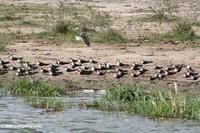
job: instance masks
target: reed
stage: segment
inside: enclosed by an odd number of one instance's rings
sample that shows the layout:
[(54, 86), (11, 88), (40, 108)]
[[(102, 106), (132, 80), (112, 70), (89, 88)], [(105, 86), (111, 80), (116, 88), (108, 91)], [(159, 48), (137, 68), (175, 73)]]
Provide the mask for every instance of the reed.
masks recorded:
[(191, 119), (200, 120), (200, 100), (197, 98), (199, 97), (191, 96), (188, 94), (175, 93), (172, 91), (159, 91), (147, 93), (146, 93), (138, 86), (135, 85), (131, 86), (118, 86), (111, 89), (111, 90), (107, 91), (106, 95), (102, 96), (101, 98), (97, 99), (92, 103), (92, 107), (94, 107), (100, 109), (111, 111), (125, 111), (125, 112), (138, 114), (146, 117), (153, 118), (178, 118)]
[(28, 104), (35, 108), (41, 108), (46, 110), (47, 111), (62, 111), (64, 107), (64, 102), (63, 104), (62, 100), (54, 98), (50, 98), (44, 97), (46, 98), (42, 97), (44, 98), (40, 97), (27, 97), (26, 100), (27, 104)]

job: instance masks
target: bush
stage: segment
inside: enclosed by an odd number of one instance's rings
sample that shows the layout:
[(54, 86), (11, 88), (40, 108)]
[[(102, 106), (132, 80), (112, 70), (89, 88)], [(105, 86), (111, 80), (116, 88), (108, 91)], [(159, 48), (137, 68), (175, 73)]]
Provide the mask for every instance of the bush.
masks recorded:
[(16, 9), (14, 6), (4, 5), (0, 5), (0, 21), (12, 20), (15, 19), (15, 15)]
[(67, 34), (65, 33), (69, 32), (73, 30), (73, 27), (71, 23), (69, 22), (61, 21), (57, 23), (54, 28), (54, 31), (58, 33)]
[(194, 37), (194, 31), (192, 30), (192, 26), (189, 22), (183, 21), (182, 22), (178, 22), (174, 28), (173, 29), (173, 33), (179, 35), (187, 35), (192, 37), (193, 35)]

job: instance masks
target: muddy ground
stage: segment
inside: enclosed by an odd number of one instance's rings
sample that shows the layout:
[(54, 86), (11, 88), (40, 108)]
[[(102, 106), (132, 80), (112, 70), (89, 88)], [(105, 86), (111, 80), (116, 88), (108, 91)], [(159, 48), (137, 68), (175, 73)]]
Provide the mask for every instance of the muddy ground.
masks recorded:
[[(143, 67), (149, 70), (142, 76), (136, 78), (130, 77), (130, 72), (126, 75), (119, 79), (115, 79), (112, 73), (108, 73), (102, 76), (98, 76), (94, 74), (88, 75), (80, 75), (76, 72), (68, 73), (63, 70), (64, 66), (58, 67), (62, 74), (52, 77), (47, 74), (38, 73), (32, 76), (31, 78), (42, 79), (49, 82), (63, 85), (71, 90), (78, 89), (107, 89), (116, 84), (130, 84), (137, 83), (142, 85), (149, 89), (162, 88), (174, 88), (174, 82), (178, 83), (178, 88), (182, 91), (186, 91), (197, 94), (200, 93), (200, 77), (196, 80), (188, 80), (183, 77), (184, 67), (182, 71), (175, 75), (169, 76), (161, 80), (149, 81), (148, 77), (155, 73), (151, 66), (155, 63), (164, 66), (171, 63), (174, 64), (183, 64), (192, 66), (197, 72), (200, 72), (200, 49), (190, 47), (186, 42), (179, 42), (176, 44), (170, 42), (151, 44), (139, 44), (135, 43), (121, 44), (109, 44), (111, 45), (92, 43), (90, 47), (85, 47), (81, 44), (76, 44), (65, 42), (61, 44), (49, 44), (49, 42), (39, 40), (23, 39), (14, 40), (10, 45), (7, 46), (6, 51), (0, 53), (1, 59), (9, 60), (8, 56), (10, 52), (15, 56), (20, 57), (24, 57), (24, 60), (34, 63), (41, 61), (48, 63), (53, 63), (55, 58), (66, 61), (70, 58), (76, 59), (80, 58), (88, 60), (92, 57), (94, 59), (102, 63), (109, 62), (112, 64), (116, 64), (119, 59), (122, 63), (130, 64), (133, 62), (139, 63), (142, 59), (147, 60), (152, 60), (153, 64), (148, 64)], [(158, 2), (157, 0), (145, 1), (146, 0), (138, 1), (131, 0), (121, 1), (80, 1), (66, 1), (66, 4), (71, 3), (78, 6), (88, 4), (96, 7), (101, 10), (108, 11), (117, 16), (120, 16), (121, 19), (117, 20), (115, 26), (122, 24), (127, 19), (132, 16), (137, 16), (147, 14), (150, 12), (148, 7)], [(129, 37), (135, 37), (151, 33), (158, 32), (160, 33), (169, 31), (171, 28), (171, 23), (166, 23), (160, 24), (147, 22), (142, 24), (142, 25), (139, 29), (137, 25), (132, 24), (132, 26), (123, 29)], [(57, 6), (57, 1), (39, 0), (16, 0), (8, 1), (0, 0), (0, 3), (19, 5), (31, 6), (34, 4), (44, 4), (54, 8)], [(35, 26), (16, 26), (11, 25), (8, 27), (11, 32), (17, 32), (20, 28), (20, 34), (26, 34), (34, 32), (41, 32), (46, 30), (45, 25)], [(198, 1), (191, 0), (179, 3), (181, 8), (181, 14), (185, 15), (184, 12), (193, 12), (196, 10), (197, 15), (200, 11), (200, 10), (195, 8), (200, 4)], [(14, 79), (18, 79), (14, 72), (10, 72), (0, 77), (2, 81), (10, 81)], [(41, 16), (41, 13), (24, 13), (25, 18), (34, 19), (35, 15)], [(8, 32), (7, 28), (1, 25), (0, 30), (3, 33)], [(197, 35), (199, 32), (198, 27), (195, 27)], [(30, 76), (25, 77), (30, 78)]]

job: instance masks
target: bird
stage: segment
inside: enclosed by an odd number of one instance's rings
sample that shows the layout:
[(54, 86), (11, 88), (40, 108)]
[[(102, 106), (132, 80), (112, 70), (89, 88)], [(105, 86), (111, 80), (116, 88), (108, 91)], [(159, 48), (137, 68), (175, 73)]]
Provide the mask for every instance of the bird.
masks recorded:
[(131, 74), (132, 77), (138, 77), (139, 75), (140, 74), (133, 71)]
[(123, 76), (123, 72), (122, 71), (119, 71), (115, 72), (113, 76), (116, 78), (121, 78)]
[(154, 76), (150, 76), (149, 79), (149, 80), (153, 81), (153, 80), (157, 79), (157, 75), (152, 75)]
[(16, 70), (17, 68), (12, 65), (10, 65), (9, 68), (11, 70)]
[(64, 70), (67, 72), (71, 72), (76, 71), (74, 68), (67, 66), (65, 66)]
[(86, 70), (80, 67), (77, 69), (77, 70), (80, 75), (85, 75), (87, 73)]
[(69, 64), (71, 68), (74, 68), (78, 66), (81, 66), (81, 64), (78, 64), (74, 62), (72, 62)]
[(81, 63), (86, 63), (89, 62), (80, 58), (78, 59), (78, 63), (83, 64)]
[(96, 71), (96, 75), (100, 76), (105, 74), (106, 73), (98, 70)]
[(59, 66), (56, 66), (50, 63), (48, 67), (49, 75), (54, 76), (57, 74), (57, 72), (56, 74), (57, 68)]
[(190, 78), (190, 80), (197, 80), (198, 78), (198, 76), (191, 75)]
[(0, 60), (0, 65), (4, 65), (10, 63), (6, 61), (3, 61), (1, 58)]
[(17, 72), (21, 73), (25, 72), (24, 68), (17, 68)]
[(95, 63), (93, 64), (98, 63), (97, 61), (93, 60), (92, 56), (89, 60), (90, 63)]
[(108, 62), (105, 63), (105, 68), (108, 69), (113, 69), (111, 68), (115, 67)]
[(189, 71), (184, 72), (183, 76), (186, 78), (187, 78), (191, 76), (197, 76), (198, 74), (198, 72), (194, 72), (190, 70), (187, 70)]
[(22, 73), (17, 71), (16, 72), (16, 76), (22, 76)]
[(153, 63), (153, 61), (143, 60), (142, 59), (141, 64), (146, 64)]
[(91, 68), (91, 72), (92, 70), (93, 72), (99, 70), (94, 66), (92, 66)]
[(142, 67), (140, 67), (139, 70), (141, 73), (142, 74), (144, 74), (147, 70)]
[(54, 63), (55, 61), (55, 64), (60, 65), (62, 65), (67, 64), (67, 63), (58, 59), (55, 59)]
[(136, 64), (134, 61), (131, 66), (132, 71), (133, 70), (137, 70), (141, 67), (143, 66), (139, 64)]
[(76, 36), (76, 40), (79, 41), (81, 40), (86, 46), (90, 46), (90, 42), (88, 36), (86, 34), (86, 30), (84, 29), (82, 29), (79, 35), (80, 36)]
[(174, 69), (174, 73), (175, 71), (176, 73), (181, 71), (181, 70), (183, 66), (182, 64), (180, 65), (176, 65)]
[(9, 58), (10, 60), (15, 61), (23, 58), (19, 57), (15, 57), (11, 54), (9, 54)]
[(170, 71), (164, 70), (164, 74), (165, 76), (169, 75), (173, 75), (177, 73), (176, 71)]
[(117, 66), (121, 67), (126, 66), (128, 66), (128, 64), (125, 64), (121, 62), (118, 60), (117, 62)]
[(153, 67), (153, 69), (162, 69), (163, 67), (156, 64), (154, 64)]
[(166, 66), (165, 69), (165, 70), (169, 71), (174, 69), (175, 67), (175, 65), (171, 64), (170, 64)]
[(106, 66), (100, 63), (98, 63), (98, 68), (97, 66), (98, 70), (106, 70)]
[(77, 60), (72, 58), (71, 59), (70, 57), (69, 62), (75, 62), (73, 63), (77, 62)]
[(56, 74), (56, 72), (51, 70), (49, 70), (49, 75), (51, 76), (55, 76)]
[(40, 68), (40, 72), (43, 73), (47, 73), (49, 71), (43, 68)]
[(1, 64), (0, 67), (0, 69), (7, 69), (9, 67), (3, 64)]
[(163, 74), (158, 74), (157, 77), (160, 81), (162, 79), (166, 76)]
[(47, 66), (49, 64), (45, 63), (41, 62), (42, 61), (37, 61), (36, 64), (38, 66)]

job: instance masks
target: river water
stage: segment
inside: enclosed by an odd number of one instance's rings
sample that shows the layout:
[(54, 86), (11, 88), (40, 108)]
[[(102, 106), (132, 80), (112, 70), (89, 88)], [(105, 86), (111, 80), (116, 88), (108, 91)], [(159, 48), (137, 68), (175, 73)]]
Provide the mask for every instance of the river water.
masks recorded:
[(159, 133), (200, 133), (200, 123), (192, 121), (174, 120), (165, 120), (160, 122), (156, 122), (150, 119), (145, 118), (137, 116), (129, 115), (124, 113), (110, 112), (103, 111), (91, 109), (80, 109), (77, 104), (82, 101), (87, 102), (94, 99), (93, 95), (81, 95), (72, 98), (66, 97), (62, 99), (69, 105), (69, 107), (60, 112), (41, 113), (43, 112), (43, 110), (34, 108), (26, 104), (23, 98), (15, 97), (0, 97), (0, 133), (92, 133), (96, 132), (101, 133)]

